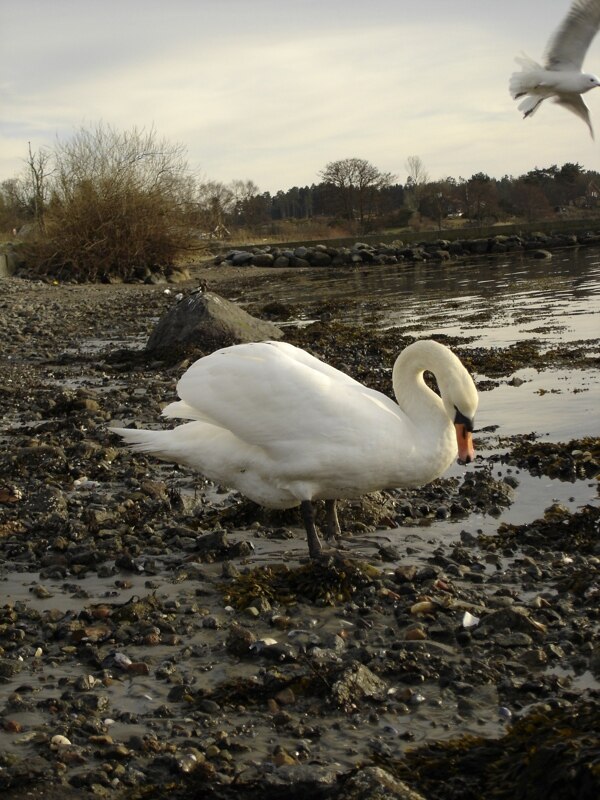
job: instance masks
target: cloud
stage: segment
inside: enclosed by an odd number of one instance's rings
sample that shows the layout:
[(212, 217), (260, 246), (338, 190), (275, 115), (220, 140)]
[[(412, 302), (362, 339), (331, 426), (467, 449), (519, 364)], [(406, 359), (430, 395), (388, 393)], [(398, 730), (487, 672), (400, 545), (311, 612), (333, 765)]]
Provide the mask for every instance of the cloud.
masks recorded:
[[(508, 94), (507, 81), (515, 53), (524, 47), (538, 57), (549, 32), (517, 2), (484, 5), (475, 0), (431, 1), (427, 6), (379, 0), (367, 4), (336, 0), (305, 0), (293, 7), (269, 0), (204, 0), (200, 3), (171, 0), (168, 10), (156, 0), (84, 4), (57, 0), (51, 5), (25, 0), (9, 8), (7, 46), (1, 58), (8, 64), (0, 90), (5, 118), (13, 121), (1, 127), (0, 177), (10, 177), (19, 157), (25, 157), (28, 139), (35, 148), (101, 120), (121, 129), (154, 126), (160, 135), (186, 146), (192, 167), (215, 179), (251, 178), (263, 189), (275, 190), (318, 180), (318, 172), (329, 160), (360, 156), (404, 180), (406, 156), (419, 154), (432, 177), (466, 175), (482, 170), (494, 175), (528, 170), (537, 163), (561, 163), (567, 160), (595, 164), (584, 129), (560, 109), (542, 108), (535, 118), (522, 122)], [(24, 27), (24, 20), (36, 10), (40, 24)], [(559, 20), (564, 10), (562, 1), (549, 0)]]

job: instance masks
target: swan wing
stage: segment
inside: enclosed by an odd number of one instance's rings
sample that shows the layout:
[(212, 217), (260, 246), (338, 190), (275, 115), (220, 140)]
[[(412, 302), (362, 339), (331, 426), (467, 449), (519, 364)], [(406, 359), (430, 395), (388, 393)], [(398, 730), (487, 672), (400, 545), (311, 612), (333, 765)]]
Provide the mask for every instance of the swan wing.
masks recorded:
[(285, 449), (295, 442), (317, 442), (348, 441), (354, 436), (364, 438), (366, 431), (375, 426), (402, 424), (402, 412), (391, 399), (364, 386), (355, 380), (291, 345), (282, 348), (279, 343), (255, 343), (223, 349), (195, 362), (178, 382), (177, 389), (181, 401), (164, 410), (167, 416), (180, 416), (179, 410), (188, 412), (181, 415), (225, 428), (246, 443), (273, 450)]
[(581, 70), (584, 58), (589, 47), (600, 26), (600, 0), (575, 0), (572, 4), (569, 12), (551, 38), (546, 49), (545, 60), (546, 68), (550, 70)]

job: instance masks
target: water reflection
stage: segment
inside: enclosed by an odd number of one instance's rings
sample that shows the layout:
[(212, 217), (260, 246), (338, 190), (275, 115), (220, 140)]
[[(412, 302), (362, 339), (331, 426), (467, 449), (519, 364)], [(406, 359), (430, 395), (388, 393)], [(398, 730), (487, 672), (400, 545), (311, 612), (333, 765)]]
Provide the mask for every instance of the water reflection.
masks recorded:
[[(497, 260), (480, 260), (465, 264), (441, 264), (427, 263), (338, 270), (318, 270), (269, 288), (273, 299), (294, 304), (304, 304), (308, 301), (336, 301), (342, 307), (335, 315), (344, 320), (372, 323), (372, 304), (374, 300), (382, 314), (379, 324), (402, 327), (408, 332), (444, 333), (450, 335), (475, 337), (474, 344), (503, 346), (522, 339), (534, 338), (549, 342), (570, 341), (600, 336), (600, 248), (580, 248), (556, 252), (551, 260), (542, 260), (523, 254)], [(254, 300), (251, 292), (243, 299)]]
[[(442, 334), (464, 338), (467, 346), (506, 347), (520, 340), (534, 339), (549, 347), (586, 339), (589, 351), (596, 352), (600, 343), (600, 247), (572, 249), (555, 252), (552, 259), (542, 260), (523, 254), (462, 264), (439, 264), (429, 263), (337, 270), (315, 270), (269, 286), (269, 294), (274, 299), (303, 307), (329, 301), (335, 302), (334, 316), (342, 320), (372, 325), (401, 327), (404, 333), (422, 336)], [(514, 374), (524, 382), (514, 385), (503, 379), (495, 390), (482, 393), (478, 422), (480, 426), (496, 425), (500, 437), (534, 432), (546, 440), (564, 441), (600, 433), (600, 372), (596, 370), (540, 370), (530, 368)], [(246, 302), (264, 296), (264, 287), (245, 296)]]

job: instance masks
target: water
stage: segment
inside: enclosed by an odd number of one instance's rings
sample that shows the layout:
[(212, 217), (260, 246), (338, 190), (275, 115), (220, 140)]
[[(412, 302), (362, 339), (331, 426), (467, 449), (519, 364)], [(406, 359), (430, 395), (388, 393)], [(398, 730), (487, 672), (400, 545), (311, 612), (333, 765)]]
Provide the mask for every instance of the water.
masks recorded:
[[(269, 298), (303, 307), (327, 300), (337, 301), (335, 315), (343, 320), (384, 327), (394, 326), (414, 335), (444, 334), (462, 339), (466, 347), (505, 347), (520, 340), (535, 339), (547, 348), (578, 341), (589, 355), (600, 351), (600, 248), (557, 253), (550, 262), (520, 256), (466, 265), (426, 264), (337, 271), (323, 270), (299, 273), (269, 286)], [(600, 369), (540, 369), (530, 366), (514, 374), (524, 382), (518, 387), (503, 379), (481, 394), (477, 439), (480, 461), (466, 470), (487, 469), (489, 456), (502, 450), (501, 438), (534, 433), (542, 440), (560, 442), (600, 433)], [(462, 529), (493, 535), (501, 522), (520, 524), (534, 521), (555, 501), (574, 509), (599, 500), (592, 480), (570, 484), (493, 464), (493, 476), (501, 477), (510, 471), (518, 480), (513, 503), (499, 518), (475, 512), (466, 520), (444, 520), (428, 526), (379, 530), (348, 540), (348, 546), (362, 557), (369, 557), (383, 541), (399, 547), (405, 564), (423, 565), (441, 542), (459, 541)], [(365, 739), (376, 734), (400, 751), (402, 745), (393, 732), (409, 727), (416, 741), (453, 736), (457, 732), (500, 736), (505, 724), (497, 715), (498, 694), (494, 686), (476, 687), (473, 698), (476, 714), (463, 720), (453, 697), (445, 697), (434, 680), (420, 686), (426, 701), (405, 718), (381, 713), (379, 728), (354, 726), (349, 729), (342, 714), (332, 714), (330, 722), (339, 722), (341, 734), (330, 727), (325, 746), (329, 756), (343, 763), (366, 750)], [(82, 599), (67, 591), (64, 579), (42, 581), (55, 594), (51, 600), (38, 599), (31, 590), (40, 575), (0, 571), (0, 585), (7, 602), (21, 602), (41, 612), (50, 607), (78, 615), (92, 600), (124, 603), (147, 592), (147, 575), (130, 575), (131, 586), (113, 597), (114, 581), (91, 575), (77, 581), (86, 594)], [(245, 678), (255, 673), (256, 663), (234, 661), (222, 651), (223, 632), (198, 625), (186, 637), (186, 644), (199, 647), (192, 664), (183, 666), (206, 687), (215, 687), (226, 678)], [(153, 712), (167, 702), (168, 684), (123, 676), (102, 689), (114, 708), (146, 715), (156, 731), (161, 723)], [(88, 665), (37, 660), (31, 654), (14, 687), (29, 680), (35, 685), (37, 702), (61, 694), (63, 680), (89, 671)], [(255, 538), (252, 564), (298, 559), (307, 553), (303, 536), (290, 540)], [(155, 579), (160, 596), (186, 603), (197, 602), (198, 580), (173, 581), (167, 570)], [(22, 739), (0, 731), (0, 747), (21, 754), (40, 717), (26, 710), (13, 716), (27, 728)], [(568, 667), (552, 665), (546, 671), (570, 681), (576, 691), (597, 687), (595, 679), (587, 672), (580, 676)], [(116, 723), (109, 729), (116, 740), (147, 733), (146, 727)], [(340, 624), (334, 610), (318, 609), (319, 631), (336, 631)], [(211, 612), (227, 621), (220, 595), (201, 599)], [(92, 372), (74, 380), (102, 392), (105, 388), (102, 377)], [(153, 664), (173, 658), (174, 648), (161, 645), (151, 651)], [(221, 564), (201, 567), (207, 584), (219, 582)], [(147, 649), (133, 642), (123, 648), (134, 659), (148, 658)], [(244, 293), (243, 302), (264, 301), (265, 286)], [(95, 354), (106, 342), (91, 338), (81, 343), (82, 349)], [(237, 726), (254, 724), (252, 711), (237, 714)], [(282, 743), (293, 750), (295, 740), (278, 731)], [(231, 532), (230, 538), (248, 540), (248, 531)], [(447, 475), (462, 476), (465, 468), (454, 465)], [(123, 345), (134, 347), (141, 341), (133, 337)], [(481, 427), (498, 426), (493, 432), (482, 432)], [(255, 739), (257, 748), (262, 744), (262, 733)], [(410, 543), (413, 555), (403, 553)], [(64, 385), (64, 378), (56, 377), (56, 384)], [(275, 632), (280, 641), (287, 635)]]
[[(582, 343), (589, 355), (600, 353), (600, 248), (580, 248), (556, 252), (551, 260), (540, 260), (523, 254), (462, 264), (435, 264), (397, 265), (334, 271), (318, 271), (268, 287), (271, 299), (294, 305), (319, 301), (336, 303), (334, 316), (342, 321), (401, 328), (402, 333), (421, 337), (441, 334), (464, 339), (466, 347), (482, 346), (504, 348), (519, 341), (534, 340), (545, 350), (569, 343)], [(534, 432), (548, 441), (564, 441), (600, 433), (600, 369), (572, 370), (539, 369), (532, 366), (514, 374), (525, 383), (519, 386), (509, 385), (508, 380), (501, 380), (496, 388), (482, 393), (478, 423), (480, 427), (499, 425), (497, 434), (506, 436)], [(246, 302), (264, 297), (264, 288), (243, 295)]]
[[(547, 261), (520, 254), (461, 264), (428, 263), (339, 270), (315, 270), (269, 286), (269, 298), (298, 307), (331, 303), (335, 319), (383, 328), (396, 327), (403, 333), (421, 337), (441, 334), (462, 339), (464, 347), (505, 348), (520, 341), (535, 340), (543, 351), (574, 342), (590, 356), (600, 353), (600, 247), (559, 250)], [(577, 361), (572, 369), (545, 368), (541, 365), (528, 367), (493, 382), (492, 388), (480, 392), (476, 439), (479, 463), (468, 469), (483, 469), (490, 455), (508, 450), (504, 439), (533, 433), (540, 441), (564, 442), (600, 434), (600, 369), (577, 367)], [(581, 481), (571, 484), (518, 471), (519, 484), (513, 504), (497, 519), (482, 515), (471, 521), (483, 532), (493, 534), (500, 521), (522, 525), (542, 516), (545, 508), (558, 501), (572, 510), (599, 501), (594, 481)], [(445, 538), (460, 533), (461, 524), (445, 521), (428, 527), (428, 534)], [(244, 302), (264, 301), (264, 287), (244, 294)], [(454, 466), (445, 474), (460, 477), (465, 468)], [(494, 474), (499, 478), (508, 471), (501, 465), (494, 466)], [(493, 432), (481, 430), (493, 426)]]
[[(433, 264), (397, 265), (334, 271), (316, 271), (308, 278), (270, 287), (271, 299), (294, 304), (306, 303), (310, 299), (342, 301), (341, 310), (335, 314), (346, 321), (369, 320), (372, 300), (376, 300), (383, 305), (384, 324), (403, 327), (407, 332), (443, 333), (454, 336), (473, 337), (474, 343), (489, 346), (504, 346), (523, 339), (535, 338), (548, 344), (600, 337), (600, 248), (557, 251), (551, 260), (540, 260), (520, 253), (503, 259), (478, 260), (468, 264)], [(259, 295), (257, 291), (244, 294), (246, 302)], [(356, 305), (356, 296), (365, 297), (366, 303)]]

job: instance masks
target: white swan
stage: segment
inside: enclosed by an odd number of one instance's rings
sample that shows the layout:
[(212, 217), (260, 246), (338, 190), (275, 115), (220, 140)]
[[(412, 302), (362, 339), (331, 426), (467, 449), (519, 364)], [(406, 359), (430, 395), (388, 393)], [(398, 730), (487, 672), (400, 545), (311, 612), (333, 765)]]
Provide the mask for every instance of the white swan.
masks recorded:
[[(434, 341), (418, 341), (405, 348), (393, 366), (392, 380), (397, 403), (291, 344), (273, 341), (238, 345), (222, 349), (196, 361), (176, 384), (180, 400), (165, 407), (163, 416), (194, 420), (170, 430), (146, 430), (111, 428), (136, 450), (149, 452), (162, 459), (188, 465), (214, 481), (238, 490), (257, 503), (275, 509), (300, 505), (312, 558), (322, 551), (314, 520), (312, 500), (325, 499), (329, 534), (339, 534), (335, 503), (336, 498), (355, 498), (382, 488), (421, 486), (442, 474), (457, 456), (466, 463), (473, 459), (472, 432), (478, 396), (472, 379), (458, 358), (448, 348)], [(431, 371), (437, 379), (441, 397), (425, 385), (423, 371)]]

